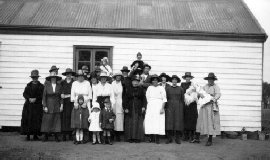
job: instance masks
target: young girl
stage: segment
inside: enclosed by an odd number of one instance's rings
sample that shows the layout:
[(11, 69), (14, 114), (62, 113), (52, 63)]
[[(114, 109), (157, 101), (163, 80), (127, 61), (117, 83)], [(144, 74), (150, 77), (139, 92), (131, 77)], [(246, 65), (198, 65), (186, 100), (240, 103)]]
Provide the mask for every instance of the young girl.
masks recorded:
[(97, 143), (101, 143), (100, 139), (100, 135), (99, 132), (102, 131), (102, 130), (99, 123), (100, 109), (99, 103), (95, 102), (93, 104), (92, 111), (90, 115), (89, 119), (88, 119), (90, 124), (89, 131), (92, 131), (93, 133), (92, 135), (93, 139), (92, 144), (95, 145)]
[(103, 140), (103, 144), (106, 144), (106, 136), (108, 141), (108, 142), (111, 146), (112, 145), (111, 138), (111, 132), (114, 128), (114, 121), (116, 117), (112, 109), (111, 108), (111, 103), (109, 98), (106, 98), (104, 101), (105, 108), (101, 111), (100, 116), (100, 125), (103, 130), (103, 135), (104, 139)]

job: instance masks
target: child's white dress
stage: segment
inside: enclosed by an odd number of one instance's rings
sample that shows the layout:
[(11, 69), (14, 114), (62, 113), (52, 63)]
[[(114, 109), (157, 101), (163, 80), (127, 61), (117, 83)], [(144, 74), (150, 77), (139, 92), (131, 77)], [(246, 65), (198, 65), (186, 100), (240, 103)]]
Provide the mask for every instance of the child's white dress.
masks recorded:
[(102, 131), (102, 130), (99, 123), (100, 123), (99, 118), (100, 114), (100, 110), (99, 112), (91, 112), (89, 119), (91, 120), (90, 126), (89, 127), (89, 131)]

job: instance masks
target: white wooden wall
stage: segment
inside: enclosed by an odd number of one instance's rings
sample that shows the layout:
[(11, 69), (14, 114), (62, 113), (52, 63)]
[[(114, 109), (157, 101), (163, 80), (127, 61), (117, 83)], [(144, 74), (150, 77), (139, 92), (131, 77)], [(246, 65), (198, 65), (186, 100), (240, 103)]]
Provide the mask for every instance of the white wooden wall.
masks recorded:
[(1, 35), (0, 36), (0, 84), (3, 88), (0, 91), (0, 126), (20, 126), (21, 113), (24, 101), (22, 94), (25, 86), (30, 80), (29, 76), (32, 69), (39, 69), (41, 77), (40, 81), (44, 83), (44, 77), (48, 76), (48, 71), (52, 64), (60, 68), (60, 73), (64, 72), (65, 68), (69, 67), (73, 67), (73, 45), (113, 46), (113, 68), (114, 72), (119, 71), (123, 65), (130, 66), (131, 62), (136, 58), (136, 53), (140, 51), (143, 56), (143, 60), (152, 66), (152, 73), (158, 73), (165, 72), (170, 75), (175, 74), (181, 76), (187, 71), (191, 71), (195, 77), (194, 82), (198, 83), (202, 85), (207, 82), (202, 79), (210, 72), (215, 72), (219, 79), (216, 83), (221, 87), (222, 97), (220, 100), (220, 109), (222, 130), (240, 131), (242, 127), (246, 127), (250, 131), (261, 130), (261, 103), (262, 63), (262, 43), (256, 43), (219, 41), (172, 40), (164, 39), (117, 38), (109, 37), (63, 36)]

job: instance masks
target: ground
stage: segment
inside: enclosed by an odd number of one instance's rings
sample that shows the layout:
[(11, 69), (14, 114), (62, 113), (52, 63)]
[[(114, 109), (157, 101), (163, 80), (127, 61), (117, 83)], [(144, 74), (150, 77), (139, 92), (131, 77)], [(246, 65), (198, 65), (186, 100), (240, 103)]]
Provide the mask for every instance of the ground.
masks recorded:
[(122, 142), (116, 142), (112, 145), (96, 145), (94, 146), (90, 143), (75, 146), (71, 141), (65, 142), (54, 142), (52, 139), (50, 142), (32, 141), (29, 142), (25, 141), (25, 136), (21, 136), (16, 132), (0, 132), (0, 159), (7, 160), (11, 159), (13, 160), (18, 159), (22, 160), (27, 159), (60, 159), (67, 160), (100, 159), (135, 160), (154, 160), (159, 159), (172, 160), (176, 159), (187, 160), (211, 160), (222, 159), (226, 160), (243, 159), (251, 160), (264, 159), (262, 160), (270, 159), (270, 141), (268, 140), (264, 141), (252, 140), (243, 141), (239, 139), (221, 139), (220, 137), (214, 138), (214, 145), (210, 147), (206, 147), (204, 146), (206, 139), (202, 139), (201, 144), (191, 144), (183, 141), (181, 145), (174, 144), (165, 144), (165, 139), (162, 139), (161, 144), (140, 143), (138, 144)]

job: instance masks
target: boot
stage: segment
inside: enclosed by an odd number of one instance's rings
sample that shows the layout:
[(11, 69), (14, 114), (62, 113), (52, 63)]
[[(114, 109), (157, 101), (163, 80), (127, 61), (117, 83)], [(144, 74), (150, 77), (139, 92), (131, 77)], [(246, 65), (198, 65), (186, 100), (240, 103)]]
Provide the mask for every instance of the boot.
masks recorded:
[(102, 140), (103, 138), (102, 142), (104, 146), (106, 143), (106, 136), (103, 136)]
[(45, 134), (43, 140), (41, 141), (45, 142), (48, 141), (48, 134)]
[(176, 131), (176, 137), (175, 141), (177, 144), (181, 144), (180, 136), (180, 132), (178, 131)]
[(207, 140), (206, 146), (211, 146), (212, 144), (212, 135), (209, 135), (208, 142)]
[(189, 142), (191, 142), (194, 138), (194, 131), (190, 131), (190, 137)]
[(155, 135), (155, 140), (156, 144), (160, 144), (159, 137), (159, 135)]
[(72, 133), (70, 133), (69, 136), (69, 140), (72, 141), (73, 139)]
[(26, 141), (30, 141), (30, 135), (27, 135), (26, 140)]
[(60, 142), (59, 137), (58, 139), (58, 135), (59, 134), (55, 133), (55, 140), (56, 142)]
[(39, 141), (40, 140), (37, 135), (34, 135), (33, 138), (34, 141)]
[(121, 141), (120, 136), (120, 132), (115, 131), (115, 138), (117, 142), (120, 142)]
[(149, 140), (148, 141), (149, 143), (153, 143), (154, 141), (154, 135), (150, 134), (152, 135), (149, 135)]
[(63, 141), (66, 141), (66, 134), (63, 134), (63, 139), (62, 137)]
[(172, 136), (171, 131), (167, 131), (167, 139), (166, 144), (172, 143)]
[(195, 138), (189, 143), (200, 143), (200, 133), (196, 132), (195, 134)]
[(184, 141), (188, 141), (190, 137), (189, 136), (189, 131), (185, 130), (184, 133)]
[(113, 144), (111, 140), (111, 137), (110, 136), (106, 137), (108, 138), (108, 142), (111, 146)]

